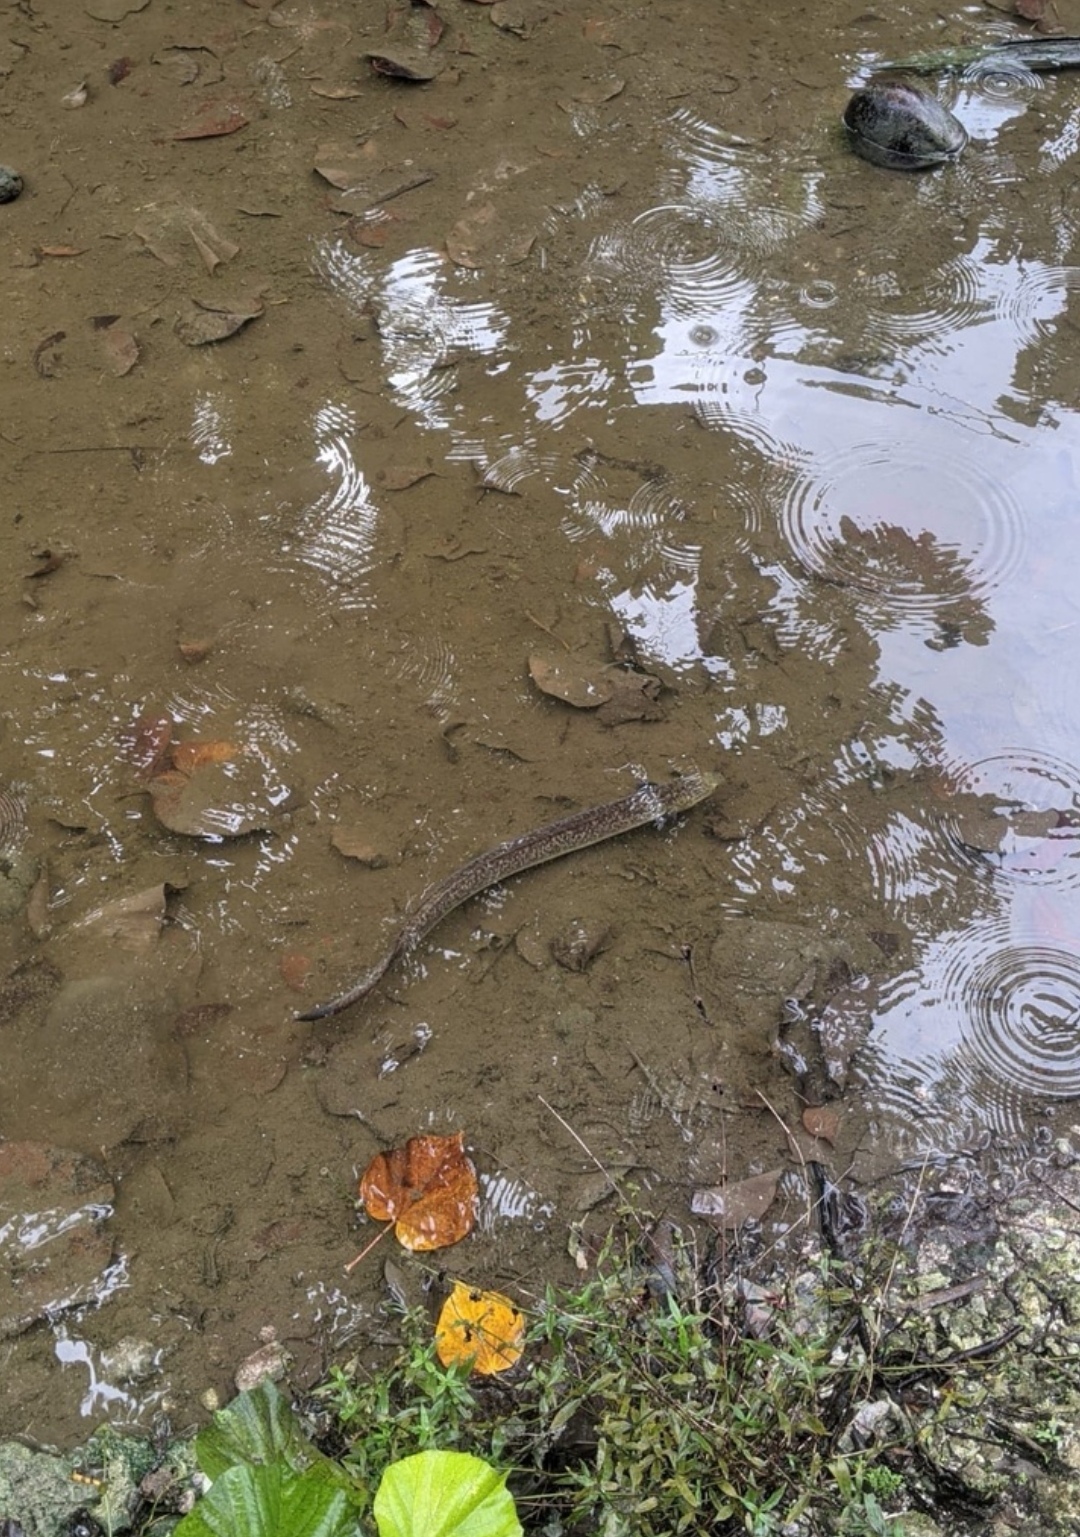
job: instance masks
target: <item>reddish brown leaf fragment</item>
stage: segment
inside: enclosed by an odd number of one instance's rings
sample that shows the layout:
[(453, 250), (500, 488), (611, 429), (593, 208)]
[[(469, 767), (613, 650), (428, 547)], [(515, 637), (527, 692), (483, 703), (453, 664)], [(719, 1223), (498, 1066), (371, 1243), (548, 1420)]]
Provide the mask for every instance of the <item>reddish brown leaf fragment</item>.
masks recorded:
[(291, 990), (301, 992), (305, 989), (312, 967), (312, 960), (306, 955), (299, 952), (288, 952), (281, 956), (279, 966), (282, 979)]
[(118, 378), (126, 375), (135, 367), (140, 355), (139, 345), (133, 333), (125, 326), (115, 323), (101, 330), (100, 342), (110, 369)]
[(209, 639), (178, 641), (178, 649), (184, 661), (190, 664), (195, 664), (205, 659), (213, 649), (214, 642)]
[(84, 255), (87, 248), (78, 248), (66, 245), (50, 245), (36, 247), (38, 257), (51, 258), (68, 258)]
[(197, 119), (188, 126), (180, 129), (172, 136), (175, 141), (196, 140), (230, 135), (247, 126), (249, 118), (234, 104), (206, 103), (202, 109)]
[(363, 94), (362, 88), (356, 85), (342, 84), (334, 85), (330, 84), (312, 83), (310, 89), (312, 93), (325, 99), (336, 100), (355, 99)]
[(618, 46), (616, 24), (612, 18), (591, 18), (585, 22), (582, 29), (585, 40), (599, 46)]
[(133, 62), (128, 56), (123, 56), (111, 62), (106, 71), (106, 78), (113, 87), (128, 77), (133, 67)]

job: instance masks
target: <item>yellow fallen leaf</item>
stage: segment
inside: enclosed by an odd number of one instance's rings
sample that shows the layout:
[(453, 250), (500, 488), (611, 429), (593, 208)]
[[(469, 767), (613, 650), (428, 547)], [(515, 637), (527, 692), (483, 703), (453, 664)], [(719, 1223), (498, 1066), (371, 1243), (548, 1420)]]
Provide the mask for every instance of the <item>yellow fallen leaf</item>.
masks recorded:
[(483, 1375), (495, 1374), (512, 1368), (521, 1357), (526, 1323), (522, 1312), (505, 1296), (496, 1292), (471, 1288), (459, 1280), (443, 1305), (436, 1328), (436, 1350), (440, 1361), (447, 1366), (468, 1362), (472, 1370)]

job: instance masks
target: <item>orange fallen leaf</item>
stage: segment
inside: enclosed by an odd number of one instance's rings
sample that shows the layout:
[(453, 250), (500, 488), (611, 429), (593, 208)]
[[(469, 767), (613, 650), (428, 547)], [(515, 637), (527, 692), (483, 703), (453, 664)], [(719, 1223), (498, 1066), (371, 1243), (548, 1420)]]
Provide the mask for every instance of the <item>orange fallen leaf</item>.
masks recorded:
[(225, 740), (207, 741), (190, 740), (185, 742), (173, 743), (171, 757), (172, 768), (188, 777), (198, 769), (208, 764), (218, 764), (233, 761), (241, 750), (234, 744)]
[(473, 1371), (484, 1376), (511, 1369), (521, 1357), (525, 1331), (524, 1316), (511, 1300), (498, 1292), (474, 1289), (459, 1281), (455, 1284), (440, 1313), (435, 1333), (437, 1358), (446, 1366), (468, 1363)]
[(464, 1150), (464, 1133), (447, 1136), (427, 1135), (410, 1138), (405, 1145), (375, 1156), (361, 1178), (359, 1193), (368, 1214), (376, 1221), (392, 1221), (402, 1246), (413, 1251), (435, 1250), (458, 1242), (472, 1230), (476, 1219), (478, 1188), (476, 1171)]
[(227, 741), (190, 741), (172, 744), (167, 761), (146, 783), (155, 817), (165, 828), (184, 835), (218, 841), (265, 829), (271, 824), (272, 808), (266, 800), (263, 770), (258, 757)]
[(87, 248), (78, 248), (66, 245), (50, 245), (37, 247), (38, 255), (42, 257), (61, 258), (68, 258), (84, 255)]

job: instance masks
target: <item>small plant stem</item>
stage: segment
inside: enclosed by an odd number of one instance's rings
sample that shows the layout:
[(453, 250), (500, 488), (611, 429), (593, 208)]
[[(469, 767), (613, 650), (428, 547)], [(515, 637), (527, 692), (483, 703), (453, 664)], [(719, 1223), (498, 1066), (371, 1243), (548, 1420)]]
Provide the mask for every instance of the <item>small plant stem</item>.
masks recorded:
[(380, 1243), (391, 1230), (394, 1224), (390, 1221), (355, 1257), (344, 1265), (344, 1272), (348, 1274)]

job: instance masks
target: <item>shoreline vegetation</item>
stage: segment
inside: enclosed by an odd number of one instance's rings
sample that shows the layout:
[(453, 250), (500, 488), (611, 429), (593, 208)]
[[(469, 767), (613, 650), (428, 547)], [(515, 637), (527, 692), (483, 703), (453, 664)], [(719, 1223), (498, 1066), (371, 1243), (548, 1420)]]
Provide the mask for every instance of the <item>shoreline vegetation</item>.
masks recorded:
[[(11, 1442), (0, 1445), (0, 1532), (5, 1537), (84, 1537), (129, 1532), (136, 1537), (272, 1537), (287, 1512), (289, 1537), (395, 1536), (432, 1529), (430, 1507), (410, 1526), (410, 1499), (452, 1499), (458, 1474), (492, 1504), (485, 1533), (648, 1537), (681, 1532), (779, 1537), (934, 1537), (1037, 1529), (1046, 1537), (1076, 1532), (1080, 1509), (1080, 1127), (1029, 1157), (1023, 1180), (977, 1164), (986, 1154), (926, 1162), (862, 1199), (805, 1169), (808, 1221), (780, 1255), (752, 1219), (735, 1232), (681, 1228), (626, 1205), (595, 1246), (584, 1240), (581, 1285), (517, 1297), (526, 1323), (524, 1348), (508, 1370), (478, 1377), (467, 1353), (447, 1367), (441, 1359), (433, 1315), (448, 1286), (446, 1271), (413, 1261), (413, 1279), (425, 1298), (415, 1306), (391, 1283), (382, 1344), (336, 1363), (313, 1389), (289, 1382), (286, 1361), (218, 1413), (198, 1435), (165, 1442), (99, 1430), (80, 1451), (58, 1459)], [(50, 1464), (67, 1501), (50, 1512), (30, 1474), (40, 1463)], [(396, 1503), (375, 1497), (390, 1468)], [(409, 1461), (426, 1452), (467, 1454), (459, 1458)]]

